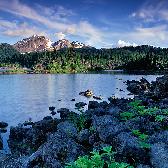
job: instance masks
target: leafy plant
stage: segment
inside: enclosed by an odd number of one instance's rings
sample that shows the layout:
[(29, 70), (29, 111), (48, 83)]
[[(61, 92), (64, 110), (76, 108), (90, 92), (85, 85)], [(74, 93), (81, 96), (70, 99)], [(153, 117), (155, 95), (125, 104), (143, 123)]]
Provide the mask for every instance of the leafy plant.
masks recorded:
[(141, 148), (145, 148), (148, 149), (152, 146), (150, 144), (143, 141), (139, 141), (139, 144)]
[(156, 116), (155, 117), (155, 121), (159, 122), (163, 122), (167, 117), (163, 115), (158, 115)]
[(124, 120), (128, 120), (133, 118), (134, 116), (135, 118), (135, 114), (131, 112), (122, 112), (124, 113), (120, 113), (121, 118)]
[[(74, 162), (66, 165), (66, 168), (106, 168), (104, 167), (111, 168), (132, 168), (134, 167), (129, 165), (129, 164), (121, 162), (122, 163), (116, 162), (115, 163), (114, 155), (117, 153), (113, 151), (111, 146), (107, 146), (102, 149), (103, 152), (101, 153), (97, 151), (95, 151), (91, 152), (91, 156), (86, 156), (78, 157), (78, 159)], [(108, 161), (103, 159), (105, 157), (109, 158), (108, 159)]]
[(132, 133), (137, 136), (139, 140), (139, 144), (141, 148), (150, 148), (150, 144), (146, 143), (146, 139), (147, 140), (149, 136), (146, 134), (142, 133), (138, 130), (133, 130)]

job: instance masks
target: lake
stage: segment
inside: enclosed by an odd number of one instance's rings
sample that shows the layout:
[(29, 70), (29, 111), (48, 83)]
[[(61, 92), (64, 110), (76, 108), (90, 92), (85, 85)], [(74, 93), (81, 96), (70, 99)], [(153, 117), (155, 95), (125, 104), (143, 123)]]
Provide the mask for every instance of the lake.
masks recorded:
[[(88, 103), (93, 98), (87, 98), (79, 95), (79, 92), (89, 89), (93, 90), (94, 94), (97, 96), (101, 95), (103, 97), (102, 101), (113, 95), (120, 98), (123, 97), (134, 97), (127, 94), (130, 93), (126, 90), (126, 86), (123, 82), (127, 80), (138, 80), (143, 77), (150, 81), (155, 80), (158, 75), (132, 75), (124, 74), (119, 71), (115, 72), (106, 72), (99, 74), (94, 73), (88, 74), (34, 74), (0, 75), (0, 120), (7, 122), (11, 126), (15, 126), (19, 123), (22, 123), (30, 118), (34, 121), (40, 120), (44, 117), (50, 115), (50, 111), (48, 109), (49, 106), (54, 106), (58, 109), (61, 108), (68, 108), (74, 110), (76, 102), (82, 101)], [(9, 133), (3, 135), (5, 140)], [(76, 101), (72, 103), (71, 99), (76, 99)], [(120, 91), (121, 88), (124, 91)]]

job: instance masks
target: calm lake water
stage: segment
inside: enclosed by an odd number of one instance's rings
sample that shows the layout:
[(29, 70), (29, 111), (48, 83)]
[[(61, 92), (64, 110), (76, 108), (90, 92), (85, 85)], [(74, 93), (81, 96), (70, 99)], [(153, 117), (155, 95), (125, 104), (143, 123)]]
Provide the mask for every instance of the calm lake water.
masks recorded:
[[(93, 90), (94, 94), (97, 96), (101, 95), (103, 98), (103, 100), (107, 100), (107, 98), (114, 95), (119, 98), (124, 97), (132, 97), (128, 95), (128, 91), (126, 90), (126, 86), (123, 82), (127, 80), (138, 80), (143, 77), (150, 81), (155, 80), (158, 75), (133, 75), (123, 74), (119, 72), (105, 72), (101, 74), (34, 74), (12, 75), (0, 75), (0, 120), (7, 122), (11, 126), (15, 126), (19, 123), (22, 123), (30, 118), (34, 121), (40, 120), (44, 117), (50, 115), (48, 108), (50, 106), (55, 106), (57, 109), (65, 107), (74, 110), (76, 102), (82, 101), (88, 103), (92, 98), (89, 99), (79, 95), (79, 92), (89, 89)], [(74, 102), (70, 101), (74, 98), (77, 100)], [(2, 135), (5, 137), (9, 133)], [(120, 91), (121, 88), (124, 91)]]

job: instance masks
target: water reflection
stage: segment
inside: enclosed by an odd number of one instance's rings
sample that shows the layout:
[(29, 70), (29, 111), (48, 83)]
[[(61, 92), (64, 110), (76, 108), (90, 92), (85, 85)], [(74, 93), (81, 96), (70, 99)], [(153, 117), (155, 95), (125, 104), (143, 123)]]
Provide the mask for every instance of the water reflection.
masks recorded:
[[(127, 93), (126, 86), (123, 82), (127, 80), (131, 80), (133, 79), (137, 80), (143, 77), (147, 78), (150, 81), (155, 80), (156, 76), (154, 75), (146, 75), (148, 76), (140, 75), (132, 75), (118, 74), (114, 75), (107, 73), (109, 74), (81, 74), (45, 75), (37, 75), (33, 74), (29, 75), (0, 75), (0, 114), (1, 120), (8, 122), (11, 125), (16, 125), (20, 122), (24, 122), (26, 120), (31, 117), (35, 121), (42, 119), (44, 116), (49, 115), (48, 106), (55, 106), (57, 110), (58, 108), (65, 107), (69, 108), (73, 111), (75, 102), (72, 102), (71, 99), (75, 98), (76, 102), (83, 101), (87, 103), (90, 99), (80, 96), (79, 97), (79, 92), (89, 89), (93, 90), (96, 96), (101, 95), (106, 101), (108, 97), (114, 95), (117, 97), (128, 97)], [(124, 91), (120, 91), (121, 88)]]

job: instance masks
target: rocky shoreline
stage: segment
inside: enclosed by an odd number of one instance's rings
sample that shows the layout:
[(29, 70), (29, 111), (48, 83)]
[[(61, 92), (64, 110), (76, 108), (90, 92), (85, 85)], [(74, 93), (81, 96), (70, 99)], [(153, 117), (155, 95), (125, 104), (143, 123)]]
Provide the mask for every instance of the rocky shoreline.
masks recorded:
[[(135, 99), (118, 99), (114, 97), (109, 98), (109, 102), (104, 101), (99, 103), (96, 101), (89, 101), (88, 108), (84, 113), (80, 108), (81, 113), (78, 114), (65, 108), (59, 109), (56, 113), (60, 113), (60, 119), (57, 119), (50, 116), (45, 117), (43, 120), (33, 123), (33, 122), (26, 123), (10, 128), (10, 134), (8, 142), (11, 151), (11, 155), (4, 155), (0, 157), (0, 167), (5, 168), (63, 168), (65, 167), (70, 168), (74, 166), (81, 168), (75, 161), (77, 160), (79, 156), (95, 156), (93, 151), (99, 151), (101, 154), (104, 147), (111, 147), (114, 152), (112, 162), (114, 168), (168, 168), (168, 76), (158, 77), (154, 82), (150, 83), (145, 79), (143, 78), (139, 81), (127, 81), (128, 90), (135, 95)], [(107, 160), (110, 158), (102, 156), (98, 158), (102, 161), (104, 167), (109, 167)], [(92, 159), (90, 163), (91, 164), (95, 164)], [(68, 165), (66, 163), (73, 163), (74, 164)], [(54, 111), (54, 107), (49, 109)], [(97, 157), (100, 156), (97, 152)]]

